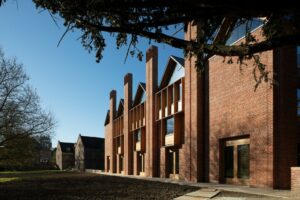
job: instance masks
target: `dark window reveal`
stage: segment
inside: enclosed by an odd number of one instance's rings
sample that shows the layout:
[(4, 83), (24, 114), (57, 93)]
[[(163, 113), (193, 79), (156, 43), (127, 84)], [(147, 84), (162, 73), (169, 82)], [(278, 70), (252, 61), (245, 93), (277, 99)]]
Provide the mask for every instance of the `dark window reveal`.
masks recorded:
[(233, 178), (234, 174), (234, 147), (232, 146), (229, 146), (225, 147), (225, 177), (229, 178)]
[(300, 166), (300, 143), (298, 143), (297, 148), (297, 166)]

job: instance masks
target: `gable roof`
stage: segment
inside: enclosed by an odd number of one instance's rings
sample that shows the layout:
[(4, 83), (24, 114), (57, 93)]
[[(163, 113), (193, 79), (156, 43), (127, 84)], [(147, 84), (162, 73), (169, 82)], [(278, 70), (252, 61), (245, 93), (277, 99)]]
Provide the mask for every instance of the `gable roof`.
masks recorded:
[(185, 59), (174, 56), (170, 56), (165, 68), (163, 75), (159, 84), (159, 90), (163, 88), (168, 85), (169, 82), (172, 75), (177, 64), (181, 66), (182, 67), (184, 67), (184, 60)]
[(106, 125), (110, 123), (110, 110), (108, 110), (106, 116), (105, 120), (104, 125)]
[(82, 141), (84, 147), (87, 148), (93, 149), (97, 149), (101, 148), (104, 144), (104, 138), (93, 137), (85, 136), (80, 136), (82, 135), (78, 136), (81, 137), (81, 141)]
[(120, 100), (117, 111), (117, 116), (115, 117), (118, 117), (122, 115), (124, 110), (124, 99), (120, 99)]
[(59, 144), (61, 148), (61, 151), (67, 153), (74, 153), (74, 144), (76, 143), (70, 143), (62, 142), (58, 141)]
[(142, 82), (141, 81), (138, 85), (135, 95), (135, 98), (134, 96), (132, 107), (136, 106), (137, 105), (141, 102), (143, 95), (146, 91), (146, 84)]

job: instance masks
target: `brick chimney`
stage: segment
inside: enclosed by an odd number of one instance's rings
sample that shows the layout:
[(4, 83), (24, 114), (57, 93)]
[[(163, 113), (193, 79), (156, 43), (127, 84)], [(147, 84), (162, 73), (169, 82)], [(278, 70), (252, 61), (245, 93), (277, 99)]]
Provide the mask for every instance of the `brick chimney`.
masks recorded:
[(132, 143), (133, 143), (129, 128), (130, 126), (129, 110), (130, 110), (132, 103), (132, 75), (133, 74), (129, 73), (125, 75), (124, 80), (124, 119), (123, 117), (124, 123), (124, 171), (126, 175), (130, 175), (133, 174), (133, 150)]
[(109, 147), (110, 161), (110, 166), (112, 170), (113, 173), (117, 172), (116, 171), (116, 165), (115, 150), (113, 142), (113, 136), (114, 130), (113, 121), (116, 115), (116, 91), (114, 90), (113, 89), (110, 93), (110, 130), (111, 132), (110, 137), (110, 141), (107, 142), (110, 144), (107, 144), (111, 146)]
[(155, 125), (155, 108), (155, 96), (158, 86), (157, 80), (158, 78), (158, 48), (155, 46), (151, 46), (146, 53), (146, 110), (146, 147), (145, 164), (145, 168), (146, 176), (149, 176), (153, 177), (158, 175), (159, 166), (157, 166), (159, 157), (158, 152), (158, 137)]

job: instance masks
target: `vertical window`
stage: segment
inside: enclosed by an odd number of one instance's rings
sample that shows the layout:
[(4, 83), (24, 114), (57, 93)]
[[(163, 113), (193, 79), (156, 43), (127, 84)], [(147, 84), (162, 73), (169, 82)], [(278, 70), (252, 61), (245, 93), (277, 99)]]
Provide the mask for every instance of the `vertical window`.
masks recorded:
[(171, 88), (173, 89), (168, 91), (172, 94), (168, 94), (168, 98), (170, 98), (171, 105), (174, 101), (174, 93), (173, 88)]
[(297, 92), (297, 115), (300, 116), (300, 90), (298, 87)]
[(237, 146), (238, 160), (238, 178), (249, 178), (249, 144), (244, 144), (246, 145), (239, 145)]
[(166, 135), (173, 134), (174, 132), (174, 118), (172, 117), (173, 118), (168, 118), (166, 121)]
[(225, 177), (229, 178), (233, 178), (234, 174), (234, 146), (228, 146), (226, 147), (225, 148)]
[(179, 174), (179, 152), (178, 149), (175, 153), (175, 160), (176, 158), (175, 163), (175, 173), (178, 174)]
[(300, 166), (300, 143), (298, 143), (297, 148), (297, 166)]
[(178, 100), (181, 101), (182, 97), (182, 84), (180, 81), (179, 86), (179, 91), (178, 96)]
[(120, 164), (120, 171), (123, 171), (123, 159), (124, 161), (123, 156), (120, 156), (120, 162), (119, 160)]
[(173, 151), (170, 151), (169, 149), (168, 154), (168, 168), (169, 174), (173, 174), (174, 172), (174, 159), (173, 154), (174, 156)]
[(141, 129), (138, 129), (138, 130), (136, 134), (136, 141), (139, 142), (141, 141)]
[(297, 46), (297, 68), (300, 68), (300, 46)]

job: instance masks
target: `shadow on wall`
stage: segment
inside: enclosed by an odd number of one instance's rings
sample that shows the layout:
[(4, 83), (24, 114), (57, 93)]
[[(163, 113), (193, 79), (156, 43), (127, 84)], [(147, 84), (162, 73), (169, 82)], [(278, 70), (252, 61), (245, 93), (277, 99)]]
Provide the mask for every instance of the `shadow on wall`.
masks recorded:
[(273, 162), (273, 140), (272, 135), (273, 131), (271, 126), (268, 125), (266, 116), (262, 116), (257, 114), (249, 114), (243, 121), (238, 118), (231, 117), (228, 112), (221, 116), (220, 116), (218, 124), (210, 124), (210, 157), (210, 182), (218, 182), (224, 183), (224, 160), (223, 151), (226, 141), (245, 138), (250, 138), (250, 185), (263, 186), (269, 185), (272, 186)]

